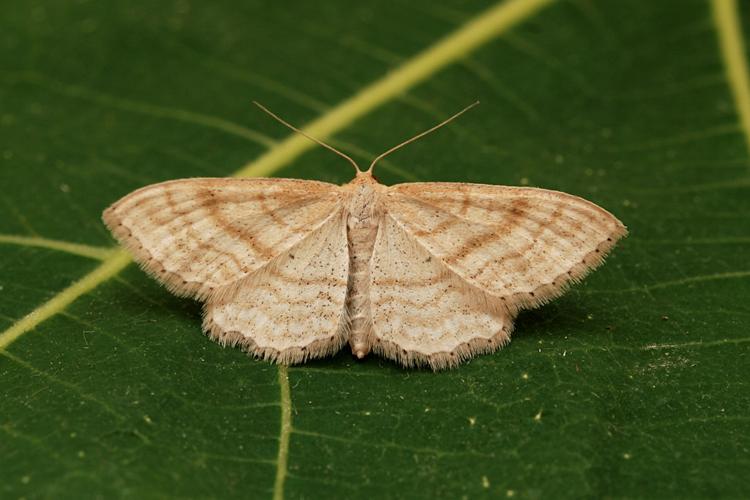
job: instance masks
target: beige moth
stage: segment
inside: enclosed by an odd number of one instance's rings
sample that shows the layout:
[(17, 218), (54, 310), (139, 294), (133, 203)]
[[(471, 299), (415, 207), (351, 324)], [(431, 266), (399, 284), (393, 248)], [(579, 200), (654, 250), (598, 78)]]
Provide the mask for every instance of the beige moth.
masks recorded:
[[(445, 182), (418, 182), (384, 186), (373, 175), (373, 167), (382, 157), (452, 120), (463, 112), (376, 157), (367, 170), (361, 170), (351, 158), (316, 140), (354, 164), (357, 176), (342, 186), (318, 181), (275, 178), (191, 178), (150, 185), (126, 195), (103, 212), (103, 221), (143, 268), (176, 295), (193, 297), (204, 303), (203, 328), (211, 338), (225, 345), (240, 346), (255, 356), (288, 365), (330, 355), (347, 344), (358, 359), (374, 352), (406, 366), (425, 365), (437, 370), (454, 366), (478, 354), (494, 352), (509, 342), (515, 317), (523, 309), (534, 308), (555, 298), (597, 266), (626, 231), (624, 225), (606, 210), (579, 197), (546, 189)], [(301, 132), (266, 110), (287, 126)]]

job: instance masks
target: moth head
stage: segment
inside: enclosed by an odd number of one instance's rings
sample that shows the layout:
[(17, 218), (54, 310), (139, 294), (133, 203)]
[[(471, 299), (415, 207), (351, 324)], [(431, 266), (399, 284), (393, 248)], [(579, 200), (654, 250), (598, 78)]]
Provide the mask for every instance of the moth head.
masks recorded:
[(356, 174), (355, 178), (348, 184), (353, 185), (363, 185), (378, 184), (379, 182), (375, 176), (374, 176), (370, 170), (366, 171), (359, 170)]

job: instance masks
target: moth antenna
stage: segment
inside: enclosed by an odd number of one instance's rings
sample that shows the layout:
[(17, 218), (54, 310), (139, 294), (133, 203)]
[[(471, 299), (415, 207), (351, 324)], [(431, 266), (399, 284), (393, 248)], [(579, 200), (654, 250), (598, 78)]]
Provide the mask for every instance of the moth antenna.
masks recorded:
[(253, 101), (253, 104), (285, 126), (298, 133), (310, 140), (324, 147), (349, 161), (354, 167), (357, 173), (361, 172), (361, 170), (356, 162), (351, 157), (329, 145), (320, 140), (313, 137), (292, 125), (268, 109), (257, 101)]
[(423, 132), (389, 149), (375, 158), (371, 163), (367, 171), (365, 172), (371, 172), (378, 161), (406, 145), (413, 142), (434, 131), (444, 126), (480, 103), (478, 100), (442, 122)]

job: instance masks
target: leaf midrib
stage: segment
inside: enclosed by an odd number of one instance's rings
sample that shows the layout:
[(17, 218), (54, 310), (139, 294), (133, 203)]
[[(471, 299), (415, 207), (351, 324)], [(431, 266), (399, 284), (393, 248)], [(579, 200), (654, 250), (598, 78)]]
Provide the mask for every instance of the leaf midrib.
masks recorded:
[(719, 39), (720, 52), (724, 61), (725, 69), (729, 84), (739, 116), (741, 126), (744, 132), (747, 147), (750, 152), (750, 72), (747, 65), (746, 55), (739, 17), (737, 13), (739, 9), (736, 0), (712, 0), (712, 9)]

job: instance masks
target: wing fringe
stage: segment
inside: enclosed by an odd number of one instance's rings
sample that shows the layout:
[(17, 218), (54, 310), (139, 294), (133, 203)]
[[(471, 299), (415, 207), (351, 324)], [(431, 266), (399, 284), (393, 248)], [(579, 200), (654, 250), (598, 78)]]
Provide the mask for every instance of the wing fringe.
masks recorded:
[(509, 344), (514, 327), (514, 321), (509, 318), (508, 324), (490, 338), (476, 337), (460, 344), (450, 351), (444, 351), (432, 353), (425, 353), (415, 350), (407, 350), (400, 347), (394, 342), (376, 338), (372, 349), (375, 353), (395, 361), (404, 367), (409, 368), (427, 367), (435, 371), (440, 371), (455, 368), (460, 364), (482, 354), (489, 354), (497, 351)]

